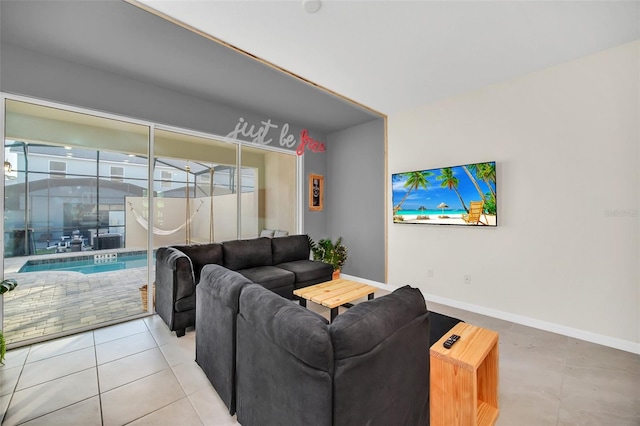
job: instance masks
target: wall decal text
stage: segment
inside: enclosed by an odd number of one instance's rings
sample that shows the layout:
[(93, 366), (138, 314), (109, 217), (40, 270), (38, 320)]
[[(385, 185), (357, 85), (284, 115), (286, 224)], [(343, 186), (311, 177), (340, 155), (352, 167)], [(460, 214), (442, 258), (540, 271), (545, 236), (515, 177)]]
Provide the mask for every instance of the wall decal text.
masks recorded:
[(308, 130), (304, 129), (301, 132), (301, 141), (299, 145), (296, 150), (297, 155), (304, 155), (305, 147), (314, 152), (323, 152), (327, 149), (324, 144), (312, 138), (308, 135)]
[[(240, 117), (233, 131), (226, 135), (229, 138), (237, 139), (239, 138), (244, 139), (246, 138), (252, 142), (262, 145), (268, 145), (273, 142), (273, 138), (266, 139), (272, 129), (278, 129), (278, 125), (272, 123), (270, 119), (261, 121), (261, 125), (257, 126), (253, 124), (250, 125), (243, 117)], [(294, 146), (297, 141), (293, 135), (289, 133), (289, 124), (285, 123), (280, 130), (279, 141), (279, 146), (290, 148)]]
[[(276, 130), (280, 127), (269, 119), (261, 121), (259, 125), (251, 124), (246, 121), (244, 117), (240, 117), (233, 131), (225, 136), (229, 138), (248, 140), (254, 143), (262, 145), (270, 145), (273, 141), (273, 137), (269, 137), (271, 130)], [(297, 155), (304, 155), (305, 148), (313, 152), (323, 152), (327, 149), (324, 144), (310, 137), (307, 129), (302, 129), (300, 136), (300, 143), (296, 149)], [(294, 135), (290, 133), (290, 124), (284, 123), (280, 128), (280, 133), (278, 138), (278, 142), (281, 147), (293, 148), (297, 141)]]

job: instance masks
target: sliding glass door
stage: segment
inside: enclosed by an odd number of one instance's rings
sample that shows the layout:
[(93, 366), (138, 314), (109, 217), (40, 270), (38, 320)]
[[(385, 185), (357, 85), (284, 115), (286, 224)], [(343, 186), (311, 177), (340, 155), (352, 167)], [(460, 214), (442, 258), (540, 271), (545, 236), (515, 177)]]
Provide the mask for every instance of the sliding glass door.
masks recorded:
[(3, 331), (8, 344), (60, 334), (112, 322), (145, 313), (139, 289), (148, 279), (146, 239), (127, 245), (127, 198), (144, 196), (148, 186), (148, 163), (149, 127), (143, 125), (7, 99), (5, 104), (4, 255), (4, 277), (17, 279), (19, 286), (4, 297)]
[(241, 237), (250, 238), (260, 235), (278, 236), (292, 234), (297, 231), (297, 220), (296, 207), (298, 202), (297, 197), (297, 156), (283, 151), (269, 150), (243, 145), (241, 151), (242, 172), (241, 177), (242, 204), (241, 217)]
[(164, 130), (156, 130), (154, 137), (155, 146), (154, 175), (154, 211), (153, 244), (155, 248), (168, 245), (216, 242), (235, 239), (237, 235), (238, 192), (236, 170), (237, 144), (224, 142), (209, 137)]
[(19, 284), (16, 290), (6, 293), (1, 304), (2, 328), (8, 345), (16, 346), (110, 324), (153, 313), (152, 291), (155, 249), (162, 246), (216, 242), (267, 235), (273, 237), (295, 233), (298, 228), (298, 160), (295, 153), (245, 144), (195, 132), (165, 127), (74, 109), (60, 107), (52, 103), (19, 100), (6, 96), (4, 100), (4, 164), (3, 277), (16, 279)]

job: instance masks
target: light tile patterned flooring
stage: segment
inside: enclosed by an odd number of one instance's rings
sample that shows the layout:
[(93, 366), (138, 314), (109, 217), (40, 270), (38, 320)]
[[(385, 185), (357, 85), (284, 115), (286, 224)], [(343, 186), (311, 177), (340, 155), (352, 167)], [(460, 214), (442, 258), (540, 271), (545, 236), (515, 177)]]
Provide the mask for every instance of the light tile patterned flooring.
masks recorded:
[[(157, 315), (14, 350), (8, 352), (5, 366), (0, 368), (0, 416), (6, 411), (2, 425), (161, 425), (237, 425), (195, 362), (195, 330), (188, 330), (184, 337), (176, 338)], [(598, 426), (640, 426), (640, 356), (536, 329), (435, 304), (428, 303), (429, 309), (498, 331), (500, 336), (500, 414), (497, 426), (593, 425)], [(310, 303), (309, 308), (328, 316), (328, 310)]]
[(29, 258), (45, 258), (45, 256), (5, 259), (5, 278), (15, 278), (19, 282), (16, 289), (4, 295), (4, 318), (3, 329), (7, 344), (75, 330), (83, 327), (101, 324), (144, 313), (139, 288), (147, 282), (147, 268), (137, 268), (85, 275), (77, 272), (53, 271), (21, 273), (16, 272)]
[(2, 425), (124, 425), (165, 424), (169, 425), (238, 424), (227, 413), (223, 404), (194, 360), (195, 332), (191, 331), (178, 340), (157, 315), (7, 352), (6, 366), (0, 368), (0, 413), (6, 412)]

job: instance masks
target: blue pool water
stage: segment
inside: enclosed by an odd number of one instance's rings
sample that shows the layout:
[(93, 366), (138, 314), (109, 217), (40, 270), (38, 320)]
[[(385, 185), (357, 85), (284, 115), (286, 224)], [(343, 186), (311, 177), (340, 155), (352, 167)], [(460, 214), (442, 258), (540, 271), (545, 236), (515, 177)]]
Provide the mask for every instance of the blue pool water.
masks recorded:
[(73, 258), (63, 259), (51, 261), (33, 260), (27, 262), (22, 266), (18, 272), (66, 271), (79, 272), (85, 274), (91, 274), (125, 269), (147, 267), (147, 254), (137, 254), (135, 255), (122, 256), (114, 259), (96, 260), (92, 257), (79, 259)]

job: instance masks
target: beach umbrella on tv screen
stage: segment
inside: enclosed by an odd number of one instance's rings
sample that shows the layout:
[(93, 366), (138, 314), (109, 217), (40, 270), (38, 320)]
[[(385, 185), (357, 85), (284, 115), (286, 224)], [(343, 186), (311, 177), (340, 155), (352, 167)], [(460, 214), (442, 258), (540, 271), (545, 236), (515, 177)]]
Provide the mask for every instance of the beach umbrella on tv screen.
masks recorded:
[(421, 211), (427, 210), (428, 209), (424, 206), (421, 206), (417, 209)]
[(437, 208), (441, 208), (442, 210), (443, 215), (444, 213), (444, 209), (449, 207), (448, 205), (443, 202), (441, 203), (437, 206)]

